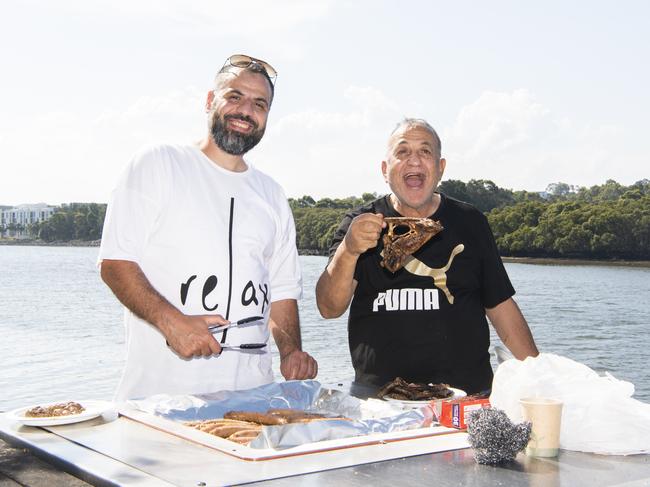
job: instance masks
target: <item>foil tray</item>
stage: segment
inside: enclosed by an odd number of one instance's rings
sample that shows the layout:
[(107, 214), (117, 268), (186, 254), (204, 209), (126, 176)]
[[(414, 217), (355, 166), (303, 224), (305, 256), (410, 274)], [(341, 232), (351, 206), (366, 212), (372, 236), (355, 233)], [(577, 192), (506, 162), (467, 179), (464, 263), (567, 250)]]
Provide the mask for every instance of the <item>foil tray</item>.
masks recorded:
[[(119, 407), (120, 415), (153, 428), (238, 458), (251, 461), (274, 459), (341, 449), (383, 444), (439, 436), (462, 434), (459, 430), (442, 426), (432, 421), (433, 409), (427, 406), (417, 409), (401, 409), (392, 404), (374, 399), (360, 400), (340, 391), (323, 387), (316, 381), (290, 381), (281, 383), (275, 383), (243, 391), (220, 391), (216, 393), (191, 396), (177, 396), (159, 395), (125, 403)], [(224, 411), (241, 410), (262, 412), (274, 407), (301, 409), (321, 413), (344, 416), (350, 420), (334, 420), (263, 427), (260, 436), (249, 445), (242, 445), (183, 425), (185, 421), (223, 417)]]

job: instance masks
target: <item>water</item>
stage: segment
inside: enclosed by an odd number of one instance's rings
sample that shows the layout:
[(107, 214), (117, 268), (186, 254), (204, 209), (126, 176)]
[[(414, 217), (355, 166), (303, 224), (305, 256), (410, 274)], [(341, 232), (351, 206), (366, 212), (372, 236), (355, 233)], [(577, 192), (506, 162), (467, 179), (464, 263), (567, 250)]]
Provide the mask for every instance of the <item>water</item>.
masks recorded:
[[(124, 335), (121, 306), (100, 279), (95, 265), (97, 248), (0, 246), (0, 403), (0, 411), (44, 401), (67, 399), (110, 399), (120, 377), (124, 354)], [(516, 298), (530, 325), (540, 350), (565, 356), (583, 363), (600, 372), (607, 371), (636, 385), (636, 399), (650, 403), (650, 378), (646, 368), (647, 354), (650, 347), (650, 269), (590, 266), (547, 266), (523, 264), (506, 264), (517, 293)], [(347, 344), (346, 316), (336, 320), (321, 320), (315, 305), (314, 285), (326, 262), (324, 257), (301, 257), (305, 293), (300, 305), (303, 334), (303, 348), (314, 356), (319, 364), (319, 379), (325, 383), (351, 379), (353, 375)], [(277, 353), (274, 349), (276, 377), (280, 377)], [(492, 344), (500, 344), (493, 333)]]

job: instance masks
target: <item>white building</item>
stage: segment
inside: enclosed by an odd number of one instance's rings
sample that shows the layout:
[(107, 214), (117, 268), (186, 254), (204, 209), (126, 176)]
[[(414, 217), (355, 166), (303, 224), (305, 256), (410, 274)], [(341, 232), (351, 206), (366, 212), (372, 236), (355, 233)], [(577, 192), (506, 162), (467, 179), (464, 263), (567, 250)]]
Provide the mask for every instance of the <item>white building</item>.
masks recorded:
[(44, 221), (50, 218), (56, 209), (56, 207), (42, 203), (35, 204), (25, 204), (19, 205), (13, 208), (0, 210), (0, 228), (5, 229), (11, 225), (18, 225), (25, 227), (30, 224)]

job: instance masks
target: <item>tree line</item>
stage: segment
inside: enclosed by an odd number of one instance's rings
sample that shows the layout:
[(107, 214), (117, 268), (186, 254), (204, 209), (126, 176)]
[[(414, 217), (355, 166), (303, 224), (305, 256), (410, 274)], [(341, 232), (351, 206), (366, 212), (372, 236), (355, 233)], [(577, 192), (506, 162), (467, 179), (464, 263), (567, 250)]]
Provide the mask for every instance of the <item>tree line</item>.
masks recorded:
[(627, 188), (611, 180), (602, 185), (568, 191), (565, 185), (559, 188), (559, 194), (552, 194), (548, 200), (542, 201), (531, 200), (494, 208), (487, 215), (495, 235), (498, 247), (502, 255), (519, 256), (569, 257), (573, 258), (650, 260), (650, 180), (644, 179)]
[[(577, 187), (562, 183), (550, 184), (544, 193), (517, 191), (501, 188), (489, 180), (449, 180), (441, 182), (439, 190), (449, 196), (472, 204), (487, 215), (500, 252), (505, 256), (551, 257), (607, 259), (650, 260), (650, 180), (645, 179), (626, 187), (612, 180), (592, 187)], [(315, 199), (306, 195), (299, 198), (288, 198), (296, 223), (297, 245), (301, 253), (325, 255), (337, 228), (346, 213), (377, 198), (377, 193), (365, 193), (359, 197)], [(49, 220), (27, 226), (29, 234), (46, 242), (78, 240), (91, 241), (100, 239), (106, 210), (106, 204), (88, 203), (70, 203), (59, 208)]]
[[(606, 259), (650, 260), (650, 180), (645, 179), (626, 187), (611, 179), (602, 185), (580, 188), (563, 183), (553, 183), (542, 193), (503, 189), (490, 180), (472, 180), (468, 182), (449, 180), (441, 182), (439, 191), (449, 196), (472, 204), (487, 215), (501, 255), (510, 256)], [(298, 199), (289, 199), (296, 223), (298, 248), (305, 253), (326, 254), (335, 231), (346, 212), (376, 198), (376, 194), (365, 193), (359, 198), (332, 199), (327, 198), (316, 201), (308, 195)]]
[(28, 225), (27, 230), (29, 234), (46, 242), (65, 242), (74, 240), (85, 241), (93, 241), (101, 239), (102, 229), (107, 205), (95, 203), (72, 203), (61, 205), (49, 219), (43, 222), (39, 222)]

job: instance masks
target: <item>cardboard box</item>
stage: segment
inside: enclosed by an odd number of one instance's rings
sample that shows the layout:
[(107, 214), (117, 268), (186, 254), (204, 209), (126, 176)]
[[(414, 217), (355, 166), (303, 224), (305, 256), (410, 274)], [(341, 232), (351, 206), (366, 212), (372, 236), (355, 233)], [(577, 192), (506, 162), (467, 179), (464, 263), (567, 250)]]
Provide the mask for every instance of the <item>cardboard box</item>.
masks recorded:
[(470, 413), (481, 408), (490, 406), (488, 397), (467, 396), (455, 399), (443, 400), (436, 404), (434, 410), (440, 424), (447, 427), (451, 427), (461, 429), (467, 429), (466, 421)]

